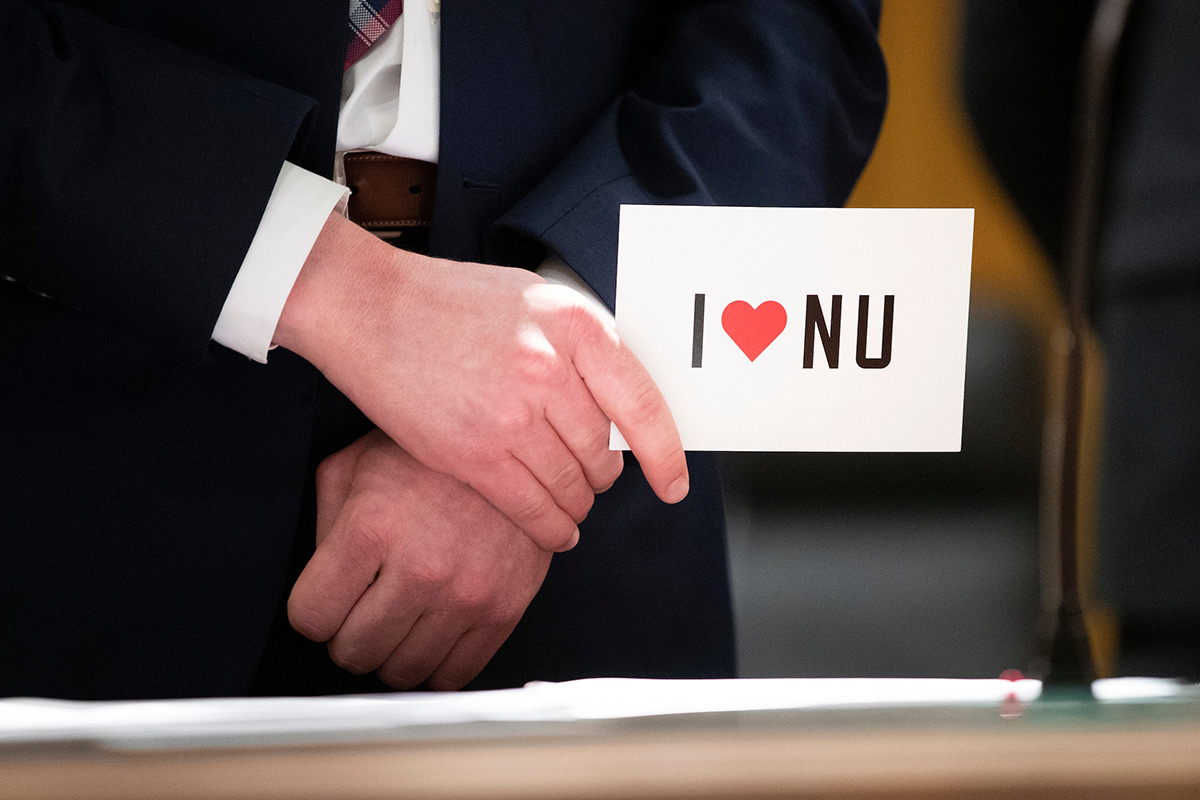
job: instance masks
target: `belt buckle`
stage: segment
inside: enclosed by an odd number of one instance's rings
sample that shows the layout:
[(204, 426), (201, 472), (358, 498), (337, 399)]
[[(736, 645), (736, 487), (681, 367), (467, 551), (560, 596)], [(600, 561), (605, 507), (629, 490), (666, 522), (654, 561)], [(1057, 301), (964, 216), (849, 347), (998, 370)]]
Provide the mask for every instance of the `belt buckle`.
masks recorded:
[(436, 182), (436, 164), (369, 151), (355, 151), (344, 153), (342, 167), (346, 183), (351, 192), (348, 204), (348, 218), (380, 238), (394, 242), (403, 238), (427, 240), (433, 211)]

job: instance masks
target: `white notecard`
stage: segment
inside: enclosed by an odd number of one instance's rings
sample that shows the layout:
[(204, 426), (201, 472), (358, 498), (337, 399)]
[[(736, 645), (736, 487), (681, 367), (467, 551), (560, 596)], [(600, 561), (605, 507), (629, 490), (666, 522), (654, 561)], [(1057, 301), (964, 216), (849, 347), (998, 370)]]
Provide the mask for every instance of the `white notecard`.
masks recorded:
[[(616, 303), (617, 331), (650, 372), (666, 398), (687, 450), (798, 451), (960, 451), (974, 209), (884, 209), (622, 206)], [(626, 442), (613, 426), (611, 447), (627, 450)]]

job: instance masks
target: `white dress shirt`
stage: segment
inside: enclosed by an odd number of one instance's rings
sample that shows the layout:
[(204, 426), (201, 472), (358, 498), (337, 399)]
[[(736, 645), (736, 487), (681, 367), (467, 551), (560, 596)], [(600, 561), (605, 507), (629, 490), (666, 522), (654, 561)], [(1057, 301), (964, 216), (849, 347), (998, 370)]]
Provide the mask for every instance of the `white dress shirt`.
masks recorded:
[[(341, 155), (346, 151), (363, 149), (436, 163), (438, 159), (440, 76), (440, 0), (409, 0), (401, 17), (344, 75), (342, 100), (338, 121), (336, 183), (285, 161), (252, 242), (214, 328), (212, 340), (265, 364), (278, 320), (293, 285), (330, 212), (344, 213), (348, 196), (341, 173)], [(538, 270), (547, 280), (580, 290), (609, 315), (607, 309), (586, 284), (559, 259), (552, 257)]]

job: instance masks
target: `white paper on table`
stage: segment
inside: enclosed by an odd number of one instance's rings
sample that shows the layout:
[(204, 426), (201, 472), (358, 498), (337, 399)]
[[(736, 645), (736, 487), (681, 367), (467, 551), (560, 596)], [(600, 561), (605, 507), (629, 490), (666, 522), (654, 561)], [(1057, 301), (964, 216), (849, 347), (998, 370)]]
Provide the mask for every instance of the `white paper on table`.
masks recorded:
[[(342, 741), (367, 741), (436, 735), (437, 727), (481, 723), (558, 723), (694, 713), (835, 708), (860, 709), (947, 705), (998, 706), (1013, 696), (1023, 704), (1039, 698), (1042, 684), (1036, 680), (916, 679), (759, 679), (689, 680), (590, 679), (559, 683), (532, 683), (521, 689), (459, 693), (427, 693), (338, 697), (201, 699), (162, 701), (85, 702), (21, 698), (0, 700), (0, 747), (41, 742), (87, 742), (115, 748), (169, 748)], [(1098, 701), (1110, 703), (1164, 701), (1200, 695), (1196, 687), (1161, 679), (1124, 678), (1096, 681), (1092, 688)]]
[[(647, 368), (667, 400), (686, 449), (765, 451), (956, 451), (960, 449), (974, 209), (884, 209), (621, 206), (616, 305), (617, 332)], [(885, 309), (892, 305), (890, 353), (884, 346)], [(610, 447), (628, 449), (614, 425)], [(860, 337), (860, 308), (865, 310), (865, 336)]]

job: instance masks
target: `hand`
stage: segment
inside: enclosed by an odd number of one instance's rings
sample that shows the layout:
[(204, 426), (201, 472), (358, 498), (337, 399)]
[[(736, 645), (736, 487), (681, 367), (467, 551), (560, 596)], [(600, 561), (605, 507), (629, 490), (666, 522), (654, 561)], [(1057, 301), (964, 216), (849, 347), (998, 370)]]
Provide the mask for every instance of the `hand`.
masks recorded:
[(460, 689), (485, 666), (516, 625), (544, 579), (551, 557), (476, 492), (453, 478), (425, 467), (377, 430), (322, 462), (318, 471), (317, 550), (293, 587), (288, 606), (289, 620), (300, 633), (315, 641), (328, 641), (330, 655), (339, 666), (357, 675), (376, 670), (381, 680), (397, 688), (410, 688), (426, 680), (432, 689)]
[(621, 430), (655, 492), (666, 502), (679, 502), (689, 489), (685, 457), (670, 412), (652, 379), (607, 323), (574, 290), (552, 285), (528, 271), (426, 258), (392, 248), (337, 215), (332, 215), (302, 270), (281, 317), (275, 340), (312, 362), (374, 422), (415, 458), (470, 485), (545, 548), (559, 551), (572, 547), (596, 493), (609, 487), (621, 471), (622, 455), (608, 449), (609, 419)]

